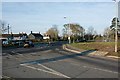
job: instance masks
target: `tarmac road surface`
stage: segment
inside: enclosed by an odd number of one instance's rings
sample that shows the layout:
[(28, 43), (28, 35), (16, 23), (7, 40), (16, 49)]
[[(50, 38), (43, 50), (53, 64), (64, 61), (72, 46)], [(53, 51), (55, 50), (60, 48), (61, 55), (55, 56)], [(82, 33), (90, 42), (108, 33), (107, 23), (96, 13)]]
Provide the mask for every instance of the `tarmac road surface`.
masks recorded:
[(95, 57), (84, 55), (80, 55), (84, 53), (74, 53), (63, 50), (60, 43), (54, 43), (54, 45), (47, 45), (42, 47), (28, 48), (26, 49), (22, 48), (7, 50), (3, 50), (3, 76), (6, 76), (14, 78), (118, 78), (119, 73), (118, 70), (118, 64), (119, 62), (120, 61), (107, 58)]

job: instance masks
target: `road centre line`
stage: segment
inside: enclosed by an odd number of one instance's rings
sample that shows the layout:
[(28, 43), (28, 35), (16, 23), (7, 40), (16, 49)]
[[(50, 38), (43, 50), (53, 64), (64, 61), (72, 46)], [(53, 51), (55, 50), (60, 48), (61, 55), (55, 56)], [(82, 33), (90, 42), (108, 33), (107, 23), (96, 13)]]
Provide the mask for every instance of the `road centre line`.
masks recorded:
[(26, 64), (19, 64), (22, 66), (36, 70), (42, 71), (48, 73), (60, 76), (67, 78), (71, 78), (61, 73), (54, 70), (43, 65), (38, 64), (41, 66), (45, 68), (46, 69), (51, 70), (49, 71), (42, 69), (33, 67)]
[(92, 67), (82, 66), (85, 68), (89, 68), (102, 71), (107, 72), (118, 74), (118, 72), (116, 72), (108, 70), (98, 68), (94, 67)]

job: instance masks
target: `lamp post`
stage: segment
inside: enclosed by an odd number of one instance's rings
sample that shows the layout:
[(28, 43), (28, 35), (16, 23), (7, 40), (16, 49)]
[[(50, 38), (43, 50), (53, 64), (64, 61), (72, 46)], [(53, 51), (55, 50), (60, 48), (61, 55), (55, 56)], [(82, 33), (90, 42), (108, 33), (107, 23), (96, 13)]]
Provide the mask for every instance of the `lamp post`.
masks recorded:
[(70, 23), (68, 24), (69, 26), (68, 25), (69, 29), (69, 34), (68, 32), (69, 36), (68, 38), (69, 40), (69, 45), (71, 42), (70, 31)]
[[(71, 42), (70, 31), (70, 23), (68, 23), (68, 35), (69, 45)], [(64, 17), (65, 20), (67, 17)]]
[(117, 0), (113, 0), (115, 1), (116, 9), (116, 15), (115, 24), (116, 22), (115, 27), (115, 52), (119, 51), (117, 50), (118, 46), (117, 43), (118, 45), (118, 37), (117, 30), (118, 24), (117, 20), (118, 16), (118, 4)]

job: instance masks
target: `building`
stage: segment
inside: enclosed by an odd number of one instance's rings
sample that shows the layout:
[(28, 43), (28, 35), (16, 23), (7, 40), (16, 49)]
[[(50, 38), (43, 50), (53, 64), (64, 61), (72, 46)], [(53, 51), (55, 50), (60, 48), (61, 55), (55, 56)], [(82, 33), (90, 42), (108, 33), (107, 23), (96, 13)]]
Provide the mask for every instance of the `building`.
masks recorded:
[(27, 34), (22, 32), (23, 33), (19, 33), (19, 39), (22, 40), (27, 40), (28, 39), (28, 35)]
[(39, 33), (41, 32), (37, 33), (33, 33), (32, 30), (28, 37), (30, 40), (40, 41), (43, 40), (43, 36)]
[(2, 34), (1, 38), (5, 38), (9, 40), (26, 40), (28, 38), (27, 34), (22, 32), (23, 33), (16, 34), (10, 33), (12, 34)]
[(1, 38), (7, 39), (8, 40), (12, 40), (13, 38), (13, 34), (2, 34)]
[(44, 40), (49, 40), (50, 38), (50, 36), (45, 33), (43, 37)]

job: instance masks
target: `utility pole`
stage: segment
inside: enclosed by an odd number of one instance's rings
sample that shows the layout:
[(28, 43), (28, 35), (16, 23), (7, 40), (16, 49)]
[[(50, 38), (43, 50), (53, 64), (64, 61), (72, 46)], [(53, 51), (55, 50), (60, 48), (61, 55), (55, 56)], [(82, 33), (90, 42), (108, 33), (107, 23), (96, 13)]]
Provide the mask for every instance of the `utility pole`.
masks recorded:
[(119, 51), (118, 50), (117, 47), (118, 49), (118, 33), (117, 33), (118, 21), (117, 23), (118, 19), (117, 21), (118, 15), (118, 4), (117, 0), (115, 0), (116, 10), (116, 19), (115, 23), (116, 21), (115, 28), (115, 52)]
[[(70, 31), (70, 23), (68, 23), (68, 35), (69, 45), (71, 42)], [(64, 17), (65, 20), (67, 17)], [(69, 22), (70, 22), (70, 21), (69, 20)]]
[(69, 35), (68, 40), (69, 38), (69, 45), (71, 42), (70, 31), (70, 23), (68, 24), (69, 26), (68, 25), (69, 29)]
[(9, 28), (10, 30), (9, 23), (7, 27), (8, 27), (8, 35), (9, 33)]

